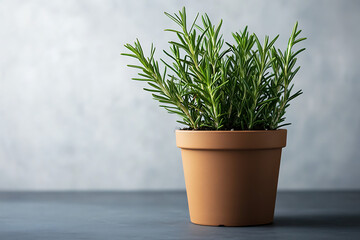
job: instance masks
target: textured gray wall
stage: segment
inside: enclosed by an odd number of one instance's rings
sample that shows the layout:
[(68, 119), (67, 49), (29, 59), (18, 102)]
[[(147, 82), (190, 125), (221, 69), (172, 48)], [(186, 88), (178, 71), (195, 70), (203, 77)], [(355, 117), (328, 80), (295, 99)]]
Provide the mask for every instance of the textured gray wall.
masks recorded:
[(138, 37), (146, 47), (153, 41), (158, 48), (167, 48), (166, 41), (171, 36), (162, 29), (174, 25), (163, 15), (163, 11), (175, 12), (185, 4), (191, 17), (197, 12), (207, 12), (215, 20), (224, 19), (224, 35), (229, 40), (230, 32), (242, 29), (247, 23), (252, 31), (271, 35), (282, 34), (277, 46), (284, 47), (294, 23), (298, 20), (305, 36), (309, 38), (304, 45), (307, 49), (298, 62), (303, 66), (296, 80), (296, 88), (303, 88), (304, 94), (291, 105), (287, 118), (293, 125), (289, 127), (288, 145), (284, 150), (281, 168), (279, 189), (335, 189), (360, 188), (360, 114), (358, 106), (360, 102), (359, 60), (360, 16), (360, 1), (183, 1), (148, 1), (144, 0), (130, 1), (101, 0), (97, 1), (0, 1), (0, 189), (183, 189), (184, 185), (180, 152), (175, 145), (174, 130), (179, 127), (174, 116), (170, 116), (153, 101), (148, 93), (143, 92), (141, 83), (129, 81), (136, 72), (125, 67), (130, 60), (118, 54), (125, 50), (123, 44)]

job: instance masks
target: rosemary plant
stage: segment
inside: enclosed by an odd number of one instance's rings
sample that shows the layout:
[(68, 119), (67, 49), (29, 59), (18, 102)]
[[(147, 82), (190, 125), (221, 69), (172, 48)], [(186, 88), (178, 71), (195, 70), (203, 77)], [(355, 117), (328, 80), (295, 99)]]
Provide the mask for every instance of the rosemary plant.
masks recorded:
[(287, 48), (283, 51), (273, 46), (280, 35), (272, 39), (266, 36), (262, 44), (255, 33), (250, 34), (247, 27), (242, 31), (233, 33), (234, 43), (225, 43), (220, 31), (222, 24), (222, 19), (217, 25), (213, 25), (207, 14), (201, 15), (201, 25), (197, 24), (199, 13), (192, 23), (188, 25), (185, 7), (176, 14), (164, 13), (178, 25), (180, 29), (165, 29), (176, 35), (178, 40), (169, 42), (170, 49), (163, 52), (168, 56), (170, 61), (160, 60), (164, 67), (160, 68), (159, 61), (154, 58), (155, 47), (151, 45), (150, 55), (146, 57), (139, 40), (125, 46), (130, 52), (121, 54), (137, 59), (140, 65), (127, 65), (140, 71), (137, 78), (132, 80), (145, 81), (150, 87), (143, 90), (151, 92), (154, 99), (160, 102), (160, 106), (166, 109), (169, 113), (178, 114), (182, 118), (178, 122), (186, 125), (187, 129), (202, 130), (275, 130), (291, 123), (284, 123), (286, 110), (291, 100), (302, 94), (302, 90), (293, 92), (293, 80), (300, 67), (296, 65), (297, 57), (305, 48), (294, 51), (294, 46), (307, 38), (299, 38), (298, 22), (294, 27), (288, 42)]

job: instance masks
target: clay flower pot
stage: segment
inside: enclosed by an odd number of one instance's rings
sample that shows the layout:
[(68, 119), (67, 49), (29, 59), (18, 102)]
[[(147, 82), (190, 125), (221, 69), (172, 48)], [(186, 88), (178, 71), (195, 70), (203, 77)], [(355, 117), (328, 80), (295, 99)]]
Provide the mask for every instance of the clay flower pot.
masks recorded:
[(181, 149), (190, 217), (191, 222), (202, 225), (225, 226), (243, 226), (268, 224), (273, 221), (279, 170), (282, 148), (286, 146), (287, 130), (225, 131), (204, 131), (176, 130), (176, 144)]

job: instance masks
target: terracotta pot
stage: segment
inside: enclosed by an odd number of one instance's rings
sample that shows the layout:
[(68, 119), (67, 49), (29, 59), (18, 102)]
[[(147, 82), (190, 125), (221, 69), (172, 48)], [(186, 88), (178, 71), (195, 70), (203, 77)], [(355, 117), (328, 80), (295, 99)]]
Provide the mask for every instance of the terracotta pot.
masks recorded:
[(191, 222), (203, 225), (226, 226), (242, 226), (268, 224), (273, 221), (280, 161), (282, 148), (286, 146), (286, 140), (287, 130), (262, 131), (200, 131), (176, 130), (176, 143), (181, 150), (189, 209)]

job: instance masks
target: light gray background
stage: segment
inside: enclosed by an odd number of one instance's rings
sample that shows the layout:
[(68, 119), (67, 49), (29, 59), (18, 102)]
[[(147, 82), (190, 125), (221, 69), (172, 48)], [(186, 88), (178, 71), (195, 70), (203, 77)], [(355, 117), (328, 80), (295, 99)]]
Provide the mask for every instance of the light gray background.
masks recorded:
[(277, 46), (284, 48), (296, 19), (308, 39), (304, 45), (308, 50), (299, 59), (302, 68), (295, 81), (297, 88), (303, 88), (304, 94), (294, 101), (287, 114), (287, 120), (294, 124), (288, 128), (288, 145), (283, 152), (279, 189), (360, 189), (360, 114), (359, 110), (360, 96), (359, 44), (360, 32), (360, 1), (208, 1), (150, 1), (144, 0), (128, 1), (103, 0), (95, 1), (17, 1), (0, 1), (0, 190), (33, 189), (37, 190), (82, 189), (183, 189), (184, 185), (180, 152), (175, 145), (174, 129), (181, 126), (175, 122), (176, 118), (158, 107), (149, 94), (142, 91), (143, 83), (129, 81), (137, 72), (124, 66), (131, 60), (119, 55), (125, 50), (123, 44), (139, 38), (147, 49), (152, 41), (160, 49), (167, 48), (167, 39), (174, 37), (162, 29), (175, 26), (164, 16), (163, 11), (173, 12), (186, 5), (191, 19), (198, 11), (208, 13), (214, 21), (224, 20), (223, 34), (231, 42), (230, 32), (242, 29), (247, 23), (251, 31), (271, 35), (282, 34)]

